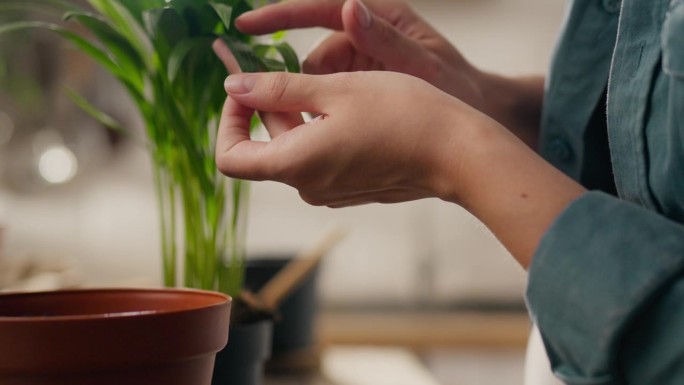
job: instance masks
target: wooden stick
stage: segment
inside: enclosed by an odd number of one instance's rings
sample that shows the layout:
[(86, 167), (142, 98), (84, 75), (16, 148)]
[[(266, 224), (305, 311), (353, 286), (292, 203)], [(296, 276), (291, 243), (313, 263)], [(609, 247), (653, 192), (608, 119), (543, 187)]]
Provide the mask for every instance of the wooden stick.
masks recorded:
[(323, 256), (327, 254), (344, 236), (346, 233), (340, 229), (336, 229), (323, 238), (320, 242), (310, 249), (305, 250), (299, 254), (281, 270), (259, 291), (258, 296), (261, 301), (262, 305), (271, 310), (275, 309), (285, 297), (301, 283), (315, 268), (320, 262)]

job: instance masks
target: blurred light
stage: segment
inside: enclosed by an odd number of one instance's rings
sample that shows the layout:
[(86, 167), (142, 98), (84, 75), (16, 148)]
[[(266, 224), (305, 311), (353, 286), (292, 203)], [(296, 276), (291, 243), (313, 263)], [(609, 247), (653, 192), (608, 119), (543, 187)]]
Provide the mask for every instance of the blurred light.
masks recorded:
[(77, 169), (77, 160), (74, 154), (67, 148), (63, 146), (55, 146), (47, 149), (40, 155), (39, 162), (39, 172), (42, 178), (50, 183), (57, 184), (65, 183), (69, 181), (75, 176)]
[(2, 111), (0, 111), (0, 146), (1, 146), (9, 142), (13, 134), (15, 128), (14, 123), (9, 115)]

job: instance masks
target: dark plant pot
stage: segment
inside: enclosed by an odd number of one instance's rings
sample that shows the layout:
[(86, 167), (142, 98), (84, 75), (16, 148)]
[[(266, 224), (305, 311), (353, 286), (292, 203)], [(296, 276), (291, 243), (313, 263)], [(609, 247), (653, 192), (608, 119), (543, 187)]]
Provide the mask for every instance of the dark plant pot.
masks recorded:
[(230, 326), (229, 343), (225, 348), (217, 354), (212, 381), (212, 385), (261, 385), (263, 381), (265, 361), (270, 357), (273, 326), (272, 320), (264, 320), (242, 325)]
[(153, 290), (110, 289), (66, 291), (26, 294), (0, 294), (0, 385), (148, 385), (153, 384), (176, 385), (210, 385), (215, 353), (225, 346), (227, 339), (231, 299), (223, 294), (192, 290)]
[[(274, 326), (272, 348), (274, 357), (286, 353), (308, 349), (315, 344), (315, 322), (318, 306), (316, 285), (318, 268), (316, 269), (296, 288), (283, 301), (276, 311), (276, 320)], [(278, 272), (293, 259), (293, 254), (285, 254), (281, 255), (258, 256), (247, 261), (245, 284), (246, 288), (254, 292), (259, 290)]]

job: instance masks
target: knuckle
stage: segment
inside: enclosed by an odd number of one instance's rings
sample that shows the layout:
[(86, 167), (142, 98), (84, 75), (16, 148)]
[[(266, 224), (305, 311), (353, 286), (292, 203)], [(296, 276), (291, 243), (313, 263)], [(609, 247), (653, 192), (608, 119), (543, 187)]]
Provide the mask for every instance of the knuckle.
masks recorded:
[(229, 176), (231, 175), (230, 162), (228, 162), (225, 156), (217, 155), (216, 160), (216, 166), (219, 171), (220, 172), (224, 175)]
[(302, 200), (308, 204), (314, 206), (324, 206), (329, 203), (314, 194), (308, 192), (300, 191), (299, 194)]
[(290, 77), (285, 73), (273, 73), (273, 75), (270, 82), (269, 82), (266, 90), (275, 102), (280, 102), (284, 101), (287, 94), (288, 89), (290, 86)]

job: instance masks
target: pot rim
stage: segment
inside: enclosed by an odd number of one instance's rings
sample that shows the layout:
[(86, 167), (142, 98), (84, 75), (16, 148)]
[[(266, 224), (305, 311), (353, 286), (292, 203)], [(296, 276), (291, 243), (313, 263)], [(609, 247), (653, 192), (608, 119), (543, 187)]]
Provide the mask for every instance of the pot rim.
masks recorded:
[(59, 297), (78, 295), (115, 294), (167, 294), (190, 295), (216, 298), (216, 302), (204, 305), (187, 306), (178, 309), (158, 310), (147, 310), (123, 312), (67, 315), (41, 316), (6, 316), (0, 315), (0, 323), (8, 324), (21, 323), (38, 323), (61, 322), (118, 319), (137, 317), (151, 317), (175, 314), (201, 309), (209, 309), (223, 306), (232, 302), (232, 298), (220, 292), (185, 288), (87, 288), (83, 289), (75, 289), (32, 292), (12, 292), (0, 293), (0, 305), (5, 298), (23, 298), (52, 296)]

